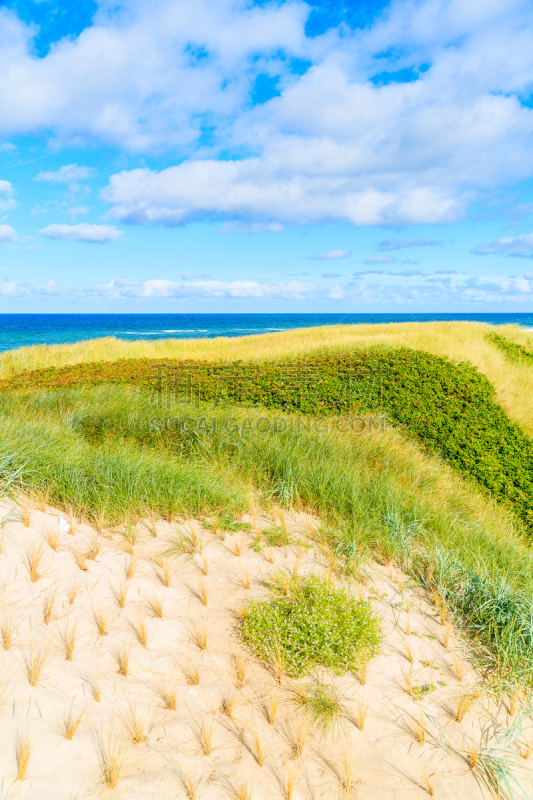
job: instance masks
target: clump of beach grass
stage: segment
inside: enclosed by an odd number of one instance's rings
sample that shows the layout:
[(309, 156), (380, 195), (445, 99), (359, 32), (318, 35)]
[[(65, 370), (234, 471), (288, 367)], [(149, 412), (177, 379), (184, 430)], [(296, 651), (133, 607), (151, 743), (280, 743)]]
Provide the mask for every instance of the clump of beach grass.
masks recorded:
[(49, 649), (37, 646), (31, 643), (27, 649), (23, 649), (21, 655), (23, 670), (29, 682), (32, 687), (36, 686), (40, 680), (45, 669), (51, 657)]
[(102, 781), (108, 789), (114, 790), (127, 768), (129, 761), (129, 750), (130, 744), (129, 739), (119, 728), (114, 728), (108, 731), (95, 730), (93, 736), (95, 748), (100, 768)]
[(14, 744), (16, 771), (16, 776), (19, 781), (23, 781), (25, 779), (29, 764), (33, 747), (27, 727), (19, 728), (15, 731)]
[(77, 623), (75, 622), (71, 624), (67, 621), (59, 629), (58, 634), (65, 658), (68, 661), (72, 661), (75, 647), (77, 631)]
[(289, 690), (289, 694), (293, 702), (306, 713), (314, 727), (325, 734), (332, 732), (346, 721), (348, 710), (345, 700), (341, 695), (334, 683), (318, 682), (308, 682), (304, 686), (292, 685)]
[(65, 739), (70, 741), (73, 737), (84, 715), (84, 711), (75, 711), (72, 705), (61, 718), (59, 725), (59, 729), (62, 735)]
[(43, 569), (44, 551), (42, 547), (37, 547), (36, 545), (32, 545), (24, 555), (23, 562), (28, 572), (29, 578), (32, 583), (39, 581), (43, 576), (44, 573)]

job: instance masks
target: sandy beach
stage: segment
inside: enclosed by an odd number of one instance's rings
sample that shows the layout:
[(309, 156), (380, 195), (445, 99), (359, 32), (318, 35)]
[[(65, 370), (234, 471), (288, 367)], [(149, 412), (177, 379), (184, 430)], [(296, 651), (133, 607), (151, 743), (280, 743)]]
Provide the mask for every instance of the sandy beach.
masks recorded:
[[(371, 600), (386, 633), (381, 654), (369, 663), (365, 674), (317, 675), (297, 682), (259, 662), (239, 640), (239, 616), (249, 599), (268, 595), (268, 581), (276, 572), (329, 574), (328, 555), (311, 541), (317, 521), (305, 514), (281, 515), (293, 543), (284, 547), (266, 547), (259, 532), (281, 521), (260, 515), (243, 519), (251, 530), (215, 534), (196, 521), (139, 525), (127, 534), (96, 531), (50, 508), (45, 512), (4, 501), (0, 574), (2, 594), (1, 625), (2, 702), (0, 763), (3, 797), (66, 800), (108, 796), (156, 800), (170, 798), (369, 798), (481, 798), (491, 796), (472, 764), (486, 731), (495, 741), (513, 721), (508, 708), (479, 693), (458, 723), (458, 702), (476, 690), (479, 680), (445, 615), (397, 569), (369, 562), (349, 590)], [(333, 729), (325, 732), (312, 725), (298, 701), (300, 688), (317, 679), (335, 688), (341, 713)], [(163, 555), (180, 535), (192, 550), (178, 557)], [(522, 731), (521, 746), (527, 748), (527, 731)]]

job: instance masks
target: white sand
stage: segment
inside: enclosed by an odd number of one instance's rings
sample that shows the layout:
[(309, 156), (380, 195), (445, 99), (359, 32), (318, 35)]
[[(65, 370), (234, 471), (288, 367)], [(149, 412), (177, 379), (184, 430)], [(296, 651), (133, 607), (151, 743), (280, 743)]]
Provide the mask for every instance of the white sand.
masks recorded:
[[(498, 710), (493, 736), (498, 736), (514, 719), (482, 697), (461, 723), (454, 720), (458, 697), (476, 683), (477, 675), (466, 665), (453, 635), (445, 648), (445, 630), (434, 607), (420, 590), (406, 587), (406, 577), (373, 564), (369, 569), (371, 579), (364, 585), (353, 582), (354, 592), (373, 598), (387, 633), (383, 653), (370, 663), (365, 686), (354, 675), (335, 679), (348, 707), (355, 716), (362, 705), (367, 711), (363, 732), (350, 720), (326, 737), (312, 729), (307, 734), (301, 758), (294, 757), (293, 741), (303, 723), (285, 677), (281, 684), (238, 643), (236, 611), (251, 597), (267, 594), (264, 579), (280, 569), (326, 570), (317, 548), (273, 548), (273, 561), (249, 548), (254, 538), (247, 533), (227, 534), (224, 541), (205, 530), (201, 532), (209, 572), (204, 576), (201, 555), (171, 558), (170, 586), (164, 587), (162, 568), (153, 560), (167, 548), (169, 539), (199, 523), (159, 524), (157, 539), (142, 527), (134, 552), (135, 571), (125, 580), (130, 557), (119, 534), (100, 538), (87, 525), (77, 525), (74, 533), (60, 532), (57, 553), (47, 544), (44, 531), (58, 532), (58, 512), (32, 510), (29, 528), (20, 519), (8, 521), (3, 528), (0, 560), (1, 626), (13, 629), (13, 641), (7, 651), (0, 645), (2, 703), (0, 725), (0, 797), (27, 800), (78, 800), (109, 794), (134, 800), (164, 800), (186, 796), (187, 779), (198, 781), (198, 798), (240, 797), (235, 791), (243, 783), (252, 787), (252, 799), (283, 797), (283, 783), (291, 775), (297, 780), (293, 798), (427, 798), (427, 776), (437, 798), (474, 800), (491, 796), (468, 763), (467, 753)], [(115, 790), (110, 792), (103, 779), (102, 750), (113, 750), (123, 765)], [(30, 758), (23, 780), (17, 780), (16, 742), (30, 742)], [(32, 550), (42, 549), (41, 578), (32, 582), (25, 562)], [(413, 685), (436, 687), (417, 701), (407, 693), (405, 675), (411, 673)], [(100, 550), (84, 571), (76, 564), (75, 551), (89, 552), (97, 540)], [(136, 744), (127, 729), (132, 716), (139, 716), (146, 740)], [(220, 711), (221, 698), (226, 692), (237, 701), (231, 718)], [(43, 658), (46, 664), (33, 687), (28, 678), (29, 668)], [(75, 627), (75, 645), (72, 661), (66, 660), (64, 640)], [(301, 514), (288, 522), (291, 529), (302, 534), (310, 521)], [(265, 709), (274, 697), (280, 700), (274, 724), (268, 724)], [(148, 630), (147, 646), (143, 648), (135, 631), (140, 616)], [(195, 635), (206, 623), (209, 635), (206, 651), (199, 648)], [(82, 717), (70, 740), (63, 735), (67, 719)], [(411, 727), (423, 717), (426, 741), (419, 743)], [(248, 663), (244, 684), (237, 679), (235, 657)], [(120, 675), (117, 658), (124, 650), (129, 656), (127, 675)], [(99, 636), (95, 619), (99, 612), (105, 617), (109, 632)], [(200, 683), (189, 686), (185, 673), (200, 667)], [(49, 597), (55, 597), (48, 625), (44, 620), (43, 603)], [(127, 586), (126, 604), (121, 609), (116, 598), (122, 584)], [(164, 692), (175, 692), (175, 711), (163, 701)], [(162, 600), (163, 618), (157, 618), (150, 602)], [(453, 659), (466, 666), (463, 681), (459, 682)], [(244, 543), (241, 557), (233, 554), (233, 540)], [(206, 607), (201, 600), (202, 580), (209, 594)], [(264, 761), (257, 755), (254, 733), (260, 740)], [(15, 505), (4, 501), (0, 516), (8, 513)], [(346, 763), (352, 772), (353, 786), (347, 785)], [(250, 590), (243, 587), (244, 572), (250, 574)], [(71, 604), (68, 596), (76, 585), (79, 591)], [(211, 749), (203, 742), (212, 733)]]

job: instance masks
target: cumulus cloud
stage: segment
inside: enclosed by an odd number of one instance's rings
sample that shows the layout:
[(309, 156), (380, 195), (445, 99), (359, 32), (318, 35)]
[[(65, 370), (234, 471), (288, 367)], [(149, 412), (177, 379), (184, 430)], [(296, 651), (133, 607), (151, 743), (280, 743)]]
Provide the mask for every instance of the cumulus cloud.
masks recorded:
[(479, 255), (487, 255), (494, 254), (505, 255), (514, 257), (533, 258), (533, 232), (515, 237), (504, 238), (479, 245), (473, 248), (472, 252)]
[(52, 295), (65, 294), (65, 292), (61, 292), (55, 280), (50, 280), (42, 284), (36, 285), (31, 285), (26, 283), (13, 280), (6, 280), (0, 283), (0, 295), (3, 296), (16, 298), (43, 295)]
[(51, 224), (38, 231), (49, 239), (60, 240), (66, 240), (101, 244), (120, 239), (123, 237), (123, 232), (119, 230), (114, 226), (104, 225), (92, 225), (88, 223), (77, 224), (79, 225)]
[(283, 158), (274, 161), (255, 157), (237, 161), (206, 159), (186, 162), (160, 171), (143, 168), (122, 172), (111, 176), (108, 186), (102, 191), (102, 199), (111, 205), (110, 217), (132, 224), (176, 226), (215, 215), (224, 217), (232, 215), (276, 219), (295, 224), (319, 223), (331, 220), (344, 220), (356, 225), (396, 224), (431, 222), (449, 212), (455, 204), (449, 196), (430, 187), (400, 187), (395, 191), (373, 189), (365, 187), (366, 179), (338, 175), (335, 180), (322, 174), (297, 175), (288, 152)]
[[(175, 165), (162, 170), (126, 170), (112, 176), (103, 196), (111, 207), (111, 217), (136, 224), (180, 225), (201, 218), (220, 217), (223, 226), (248, 226), (248, 233), (275, 229), (267, 226), (344, 220), (356, 225), (393, 225), (446, 222), (464, 217), (469, 202), (500, 183), (526, 179), (533, 175), (533, 154), (526, 135), (532, 128), (533, 110), (520, 100), (529, 93), (533, 63), (533, 14), (529, 0), (496, 0), (479, 5), (443, 0), (428, 7), (423, 0), (395, 0), (362, 31), (343, 24), (315, 37), (305, 35), (311, 5), (297, 0), (256, 5), (232, 0), (204, 0), (199, 9), (195, 0), (155, 0), (151, 3), (100, 4), (93, 24), (76, 37), (65, 37), (41, 59), (33, 55), (32, 38), (36, 32), (5, 7), (0, 10), (0, 126), (7, 135), (49, 133), (78, 145), (97, 142), (136, 154), (175, 159)], [(256, 106), (251, 100), (258, 75), (274, 78), (280, 94)], [(374, 82), (378, 55), (380, 72), (394, 75), (411, 69), (416, 81)], [(292, 70), (295, 59), (311, 68)], [(398, 247), (428, 246), (405, 240)]]
[[(429, 6), (422, 0), (394, 0), (363, 30), (343, 24), (318, 36), (306, 36), (306, 24), (313, 7), (302, 0), (254, 4), (225, 0), (155, 0), (149, 3), (100, 3), (91, 27), (59, 41), (40, 59), (31, 44), (37, 30), (17, 17), (15, 9), (0, 8), (0, 126), (5, 135), (46, 135), (78, 146), (98, 143), (172, 164), (165, 169), (131, 169), (113, 174), (103, 195), (113, 219), (144, 225), (177, 225), (214, 216), (221, 219), (221, 233), (236, 230), (258, 233), (280, 229), (271, 227), (342, 220), (355, 225), (398, 225), (449, 222), (466, 216), (469, 202), (499, 185), (533, 176), (533, 153), (527, 137), (533, 123), (533, 110), (521, 99), (529, 94), (533, 69), (533, 12), (529, 0), (493, 0), (483, 3), (442, 0)], [(40, 177), (74, 187), (89, 176), (88, 168), (71, 163)], [(256, 105), (251, 100), (260, 74), (275, 79), (279, 95)], [(382, 250), (429, 246), (430, 242), (403, 239), (385, 242)], [(415, 81), (374, 81), (378, 62), (381, 74), (397, 75), (410, 70)], [(293, 69), (295, 61), (310, 68)]]
[(311, 257), (315, 260), (331, 260), (344, 259), (350, 257), (352, 252), (351, 250), (332, 250), (324, 253), (317, 253)]
[(14, 241), (17, 237), (15, 230), (10, 225), (6, 224), (0, 224), (0, 242), (7, 242)]

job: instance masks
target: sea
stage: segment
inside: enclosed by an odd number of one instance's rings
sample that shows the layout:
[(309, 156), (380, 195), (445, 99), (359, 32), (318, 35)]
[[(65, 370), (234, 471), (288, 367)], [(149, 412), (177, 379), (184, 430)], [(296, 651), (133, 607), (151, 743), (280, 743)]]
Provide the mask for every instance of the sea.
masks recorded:
[(143, 339), (147, 340), (175, 338), (182, 339), (225, 337), (235, 337), (284, 331), (306, 327), (345, 324), (349, 325), (403, 322), (448, 321), (463, 320), (485, 322), (493, 325), (516, 324), (533, 330), (533, 313), (373, 313), (342, 314), (336, 313), (304, 313), (212, 314), (0, 314), (0, 352), (38, 344), (63, 344), (110, 336), (129, 341)]

